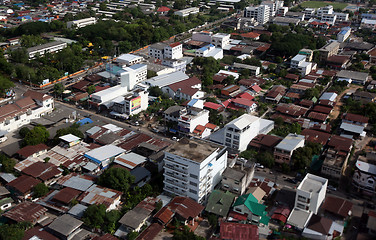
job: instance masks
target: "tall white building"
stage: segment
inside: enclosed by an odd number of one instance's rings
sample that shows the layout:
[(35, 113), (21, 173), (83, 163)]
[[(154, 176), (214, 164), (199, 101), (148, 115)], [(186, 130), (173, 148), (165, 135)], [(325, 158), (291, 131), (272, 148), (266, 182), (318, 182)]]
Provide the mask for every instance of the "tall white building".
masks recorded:
[(89, 17), (91, 18), (86, 18), (78, 20), (70, 21), (67, 22), (67, 28), (81, 28), (90, 25), (96, 24), (96, 22), (97, 22), (95, 17)]
[(212, 36), (211, 41), (212, 45), (219, 48), (223, 48), (228, 45), (230, 44), (230, 34), (222, 33), (216, 33), (216, 34)]
[(159, 59), (166, 59), (164, 58), (171, 59), (179, 59), (183, 57), (182, 48), (182, 44), (178, 42), (167, 45), (168, 44), (160, 43), (152, 44), (148, 49), (148, 55), (151, 57)]
[(122, 69), (124, 70), (119, 72), (119, 79), (122, 87), (127, 87), (129, 92), (131, 90), (135, 87), (135, 85), (146, 80), (147, 78), (147, 65), (143, 64), (135, 64), (133, 65)]
[(261, 24), (264, 24), (268, 22), (270, 17), (270, 7), (267, 5), (261, 5), (257, 7), (246, 7), (244, 11), (244, 17), (248, 18), (252, 18), (257, 22)]
[(178, 123), (178, 128), (180, 132), (187, 133), (192, 133), (197, 126), (200, 125), (205, 126), (209, 121), (209, 111), (205, 109), (196, 108), (194, 107), (190, 107), (179, 116)]
[(251, 140), (259, 134), (266, 134), (271, 131), (274, 127), (274, 122), (270, 120), (262, 119), (249, 114), (245, 114), (225, 125), (224, 128), (214, 133), (210, 137), (210, 139), (215, 142), (219, 143), (236, 150), (242, 151), (246, 150), (248, 145)]
[(200, 203), (204, 203), (214, 188), (221, 180), (221, 176), (227, 165), (227, 151), (226, 147), (214, 143), (196, 139), (190, 139), (184, 138), (177, 142), (165, 151), (164, 160), (164, 191), (176, 195), (189, 197)]
[(274, 17), (275, 16), (278, 9), (283, 7), (284, 1), (264, 1), (259, 5), (264, 6), (268, 6), (269, 8), (269, 13), (270, 17)]

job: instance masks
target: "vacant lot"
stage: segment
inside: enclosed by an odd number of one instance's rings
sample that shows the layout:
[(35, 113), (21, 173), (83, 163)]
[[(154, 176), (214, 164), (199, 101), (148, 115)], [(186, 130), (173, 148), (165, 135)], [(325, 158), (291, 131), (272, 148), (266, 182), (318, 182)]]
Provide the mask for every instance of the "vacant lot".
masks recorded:
[(307, 1), (300, 4), (300, 5), (305, 8), (318, 8), (323, 7), (328, 5), (332, 5), (334, 9), (342, 9), (344, 8), (349, 4), (345, 3), (334, 2), (320, 1)]

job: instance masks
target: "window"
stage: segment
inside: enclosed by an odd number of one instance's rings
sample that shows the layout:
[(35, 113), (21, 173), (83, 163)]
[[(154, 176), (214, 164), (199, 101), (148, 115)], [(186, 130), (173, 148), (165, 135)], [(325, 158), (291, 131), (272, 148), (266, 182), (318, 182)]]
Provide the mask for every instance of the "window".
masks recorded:
[(193, 174), (190, 174), (190, 176), (191, 178), (198, 179), (198, 176)]
[(197, 183), (190, 181), (190, 183), (189, 181), (190, 185), (192, 185), (196, 187), (197, 187)]
[(231, 142), (231, 139), (230, 138), (226, 138), (226, 142)]
[(239, 181), (235, 181), (233, 182), (237, 185), (239, 185), (240, 182)]
[(232, 136), (231, 133), (226, 133), (226, 137), (231, 137)]
[(234, 146), (235, 145), (239, 145), (239, 141), (233, 141)]
[(234, 137), (234, 139), (239, 140), (239, 136), (238, 135), (234, 135), (233, 139)]
[(192, 189), (189, 189), (189, 193), (190, 192), (194, 194), (198, 194), (196, 193), (198, 192)]

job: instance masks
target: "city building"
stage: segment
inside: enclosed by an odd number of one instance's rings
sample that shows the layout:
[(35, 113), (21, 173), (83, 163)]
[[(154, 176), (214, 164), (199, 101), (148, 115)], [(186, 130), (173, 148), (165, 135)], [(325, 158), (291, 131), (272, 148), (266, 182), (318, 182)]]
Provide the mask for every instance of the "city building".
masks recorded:
[(68, 21), (67, 24), (67, 28), (81, 28), (90, 25), (96, 24), (97, 22), (95, 17), (89, 17), (91, 18), (86, 18), (72, 21)]
[(130, 66), (132, 65), (141, 63), (144, 59), (143, 57), (137, 55), (131, 54), (122, 54), (116, 58), (116, 62), (120, 65), (125, 65)]
[(306, 61), (307, 57), (307, 55), (304, 55), (298, 54), (293, 58), (291, 60), (291, 65), (290, 63), (291, 68), (299, 70), (301, 76), (305, 76), (309, 74), (314, 67), (315, 69), (315, 67), (312, 62), (308, 62)]
[(189, 78), (189, 76), (184, 73), (180, 71), (176, 72), (174, 72), (158, 76), (148, 79), (145, 81), (143, 82), (148, 86), (152, 87), (156, 86), (160, 88), (162, 88), (169, 85), (185, 80)]
[(243, 114), (243, 115), (233, 120), (227, 124), (221, 129), (217, 131), (210, 135), (210, 140), (234, 149), (239, 151), (243, 151), (247, 149), (249, 142), (259, 134), (266, 134), (271, 131), (274, 127), (274, 122), (270, 120), (263, 119), (249, 114)]
[(164, 87), (161, 89), (164, 93), (168, 94), (171, 98), (176, 99), (185, 100), (200, 99), (204, 97), (204, 93), (201, 89), (201, 80), (196, 77), (194, 77), (175, 83), (174, 83)]
[(222, 176), (221, 188), (226, 191), (229, 191), (238, 195), (241, 195), (245, 193), (246, 189), (249, 185), (253, 178), (255, 169), (254, 170), (254, 166), (250, 167), (244, 167), (242, 164), (239, 168), (237, 165), (233, 167), (227, 167), (223, 173)]
[(360, 28), (365, 28), (370, 29), (372, 30), (376, 28), (376, 20), (364, 19), (362, 19), (360, 26)]
[(188, 8), (180, 10), (174, 12), (175, 15), (183, 17), (186, 17), (190, 15), (198, 14), (199, 12), (199, 8), (197, 7), (190, 7), (192, 8)]
[(114, 161), (116, 157), (125, 152), (125, 150), (119, 147), (112, 145), (104, 145), (106, 146), (99, 147), (85, 153), (84, 156), (98, 165), (102, 168), (106, 168), (108, 167), (110, 163)]
[(230, 34), (222, 33), (217, 33), (213, 35), (212, 34), (211, 40), (211, 44), (218, 48), (224, 48), (226, 46), (230, 44)]
[(320, 57), (320, 61), (325, 61), (330, 57), (334, 55), (338, 54), (338, 52), (340, 44), (338, 41), (333, 41), (331, 42), (330, 42), (321, 48), (319, 49)]
[(189, 107), (184, 111), (180, 112), (180, 115), (178, 121), (178, 130), (182, 133), (187, 133), (185, 134), (193, 133), (196, 127), (199, 125), (205, 126), (209, 121), (209, 112), (208, 110), (195, 107)]
[(274, 152), (274, 156), (276, 163), (282, 164), (285, 163), (289, 165), (291, 160), (291, 157), (294, 151), (295, 150), (301, 147), (304, 147), (305, 141), (305, 137), (306, 136), (289, 133), (278, 145), (276, 145)]
[(192, 35), (192, 41), (194, 41), (206, 43), (211, 43), (212, 39), (211, 41), (213, 33), (211, 32), (206, 31), (202, 31), (200, 32), (193, 32)]
[(289, 26), (290, 24), (295, 25), (295, 26), (299, 24), (301, 20), (296, 18), (284, 17), (275, 17), (273, 20), (273, 24), (279, 25), (282, 26)]
[(304, 20), (308, 20), (314, 17), (315, 15), (315, 9), (313, 8), (306, 8), (301, 12), (304, 13)]
[(227, 151), (226, 147), (210, 142), (202, 140), (184, 138), (166, 149), (164, 159), (164, 189), (165, 191), (174, 195), (189, 197), (200, 203), (205, 202), (214, 188), (221, 180), (223, 171), (224, 171), (227, 165)]
[(215, 47), (213, 44), (209, 44), (209, 45), (203, 47), (196, 50), (195, 55), (198, 57), (212, 57), (216, 59), (216, 60), (224, 58), (223, 57), (223, 49)]
[[(338, 79), (338, 81), (346, 81), (350, 83), (365, 85), (368, 80), (368, 73), (355, 71), (346, 70), (342, 70), (336, 74), (336, 76)], [(360, 92), (362, 91), (358, 91), (356, 92)], [(354, 99), (357, 100), (359, 99)]]
[(238, 197), (233, 205), (233, 211), (240, 214), (245, 215), (246, 215), (248, 220), (251, 221), (252, 224), (257, 225), (261, 224), (268, 225), (270, 219), (271, 218), (267, 216), (267, 212), (265, 211), (266, 207), (265, 205), (259, 203), (258, 199), (253, 195), (253, 194), (249, 193), (248, 194), (242, 195)]
[(337, 19), (337, 15), (333, 14), (322, 14), (321, 17), (321, 22), (324, 23), (328, 23), (330, 25), (334, 25)]
[(294, 226), (302, 231), (306, 227), (313, 214), (317, 214), (319, 209), (323, 202), (325, 198), (328, 182), (328, 180), (324, 178), (308, 173), (299, 185), (296, 192), (294, 209), (292, 211), (286, 223)]
[(372, 196), (374, 196), (376, 192), (376, 165), (374, 164), (376, 159), (376, 154), (373, 152), (368, 152), (365, 157), (361, 156), (360, 155), (355, 165), (355, 172), (353, 176), (352, 183), (355, 189), (359, 192), (365, 195)]
[(67, 43), (66, 42), (58, 41), (55, 41), (47, 43), (44, 44), (29, 48), (27, 50), (28, 55), (29, 59), (33, 59), (37, 56), (44, 56), (44, 54), (49, 53), (54, 53), (59, 51), (67, 47)]
[(54, 107), (54, 101), (53, 97), (43, 93), (34, 91), (33, 90), (29, 90), (23, 94), (23, 98), (17, 100), (12, 104), (8, 104), (0, 107), (0, 131), (6, 131), (11, 132), (16, 130), (25, 125), (30, 123), (32, 120), (40, 118), (40, 117), (53, 111)]
[(157, 43), (153, 44), (148, 47), (148, 55), (151, 57), (158, 59), (165, 59), (163, 58), (172, 59), (179, 59), (183, 57), (182, 48), (182, 44), (178, 42), (170, 44), (161, 43)]
[(274, 17), (275, 16), (278, 9), (283, 7), (284, 3), (284, 1), (280, 1), (276, 0), (274, 1), (262, 1), (260, 5), (261, 6), (268, 6), (269, 8), (269, 15), (270, 17)]
[(114, 115), (119, 112), (122, 116), (124, 113), (126, 117), (130, 116), (135, 115), (147, 109), (148, 107), (148, 96), (149, 94), (147, 90), (143, 89), (136, 89), (134, 91), (123, 96), (118, 97), (112, 100), (113, 104), (111, 108), (111, 109), (116, 112)]
[(270, 17), (270, 7), (267, 5), (261, 5), (257, 7), (246, 7), (244, 11), (244, 17), (248, 18), (252, 18), (257, 22), (260, 24), (264, 24), (268, 22)]

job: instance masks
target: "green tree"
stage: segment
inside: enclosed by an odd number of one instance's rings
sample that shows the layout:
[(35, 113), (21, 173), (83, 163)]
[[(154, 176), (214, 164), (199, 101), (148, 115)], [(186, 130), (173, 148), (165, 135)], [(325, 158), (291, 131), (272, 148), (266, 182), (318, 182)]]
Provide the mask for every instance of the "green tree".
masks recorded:
[(173, 236), (173, 240), (205, 240), (205, 238), (197, 235), (193, 232), (186, 226), (183, 227), (185, 228), (181, 231), (177, 229), (174, 231)]
[(130, 187), (133, 183), (135, 179), (134, 176), (132, 176), (128, 170), (121, 168), (111, 168), (106, 170), (100, 176), (97, 184), (107, 187), (120, 191), (125, 192), (127, 192)]
[(82, 139), (84, 139), (84, 135), (79, 128), (80, 125), (76, 123), (67, 128), (64, 128), (57, 130), (56, 135), (54, 137), (54, 144), (58, 144), (60, 141), (60, 137), (68, 134), (72, 134)]
[(106, 209), (105, 205), (102, 204), (98, 205), (97, 205), (93, 204), (95, 205), (90, 205), (85, 211), (82, 218), (85, 223), (86, 224), (91, 227), (98, 229), (100, 229), (103, 225), (105, 223)]
[(4, 96), (7, 91), (11, 88), (14, 87), (14, 83), (12, 81), (5, 77), (1, 75), (0, 76), (0, 96)]
[(10, 173), (14, 171), (14, 167), (16, 163), (15, 159), (9, 158), (5, 155), (6, 154), (0, 153), (0, 163), (2, 164), (1, 169), (2, 172)]
[(94, 93), (95, 91), (95, 86), (93, 85), (89, 86), (87, 89), (87, 93), (90, 95)]
[(3, 240), (21, 240), (23, 239), (25, 230), (26, 230), (32, 226), (32, 224), (27, 222), (23, 222), (21, 223), (13, 224), (11, 225), (5, 224), (1, 226), (0, 227), (0, 239)]
[(30, 131), (31, 130), (27, 127), (23, 127), (19, 130), (19, 134), (23, 139)]
[(274, 158), (272, 154), (270, 152), (266, 151), (261, 153), (260, 153), (256, 155), (256, 158), (257, 162), (258, 162), (269, 168), (273, 167), (275, 162), (274, 163)]
[(135, 231), (130, 232), (127, 236), (127, 240), (134, 240), (138, 237), (139, 233)]
[(38, 183), (33, 189), (33, 197), (37, 198), (45, 196), (49, 191), (48, 187), (43, 183)]
[(156, 97), (162, 96), (163, 94), (162, 90), (157, 86), (153, 86), (148, 89), (150, 95)]
[(54, 83), (54, 87), (53, 91), (55, 95), (55, 99), (56, 97), (57, 96), (61, 97), (61, 96), (65, 89), (64, 85), (61, 83), (56, 83), (55, 85)]
[(10, 52), (12, 53), (10, 54), (13, 61), (19, 63), (24, 63), (24, 64), (28, 62), (28, 56), (26, 48), (18, 48)]
[(23, 140), (23, 144), (24, 146), (31, 145), (36, 145), (40, 143), (45, 143), (47, 142), (49, 137), (49, 133), (44, 126), (40, 125), (36, 126), (26, 134), (25, 138)]

